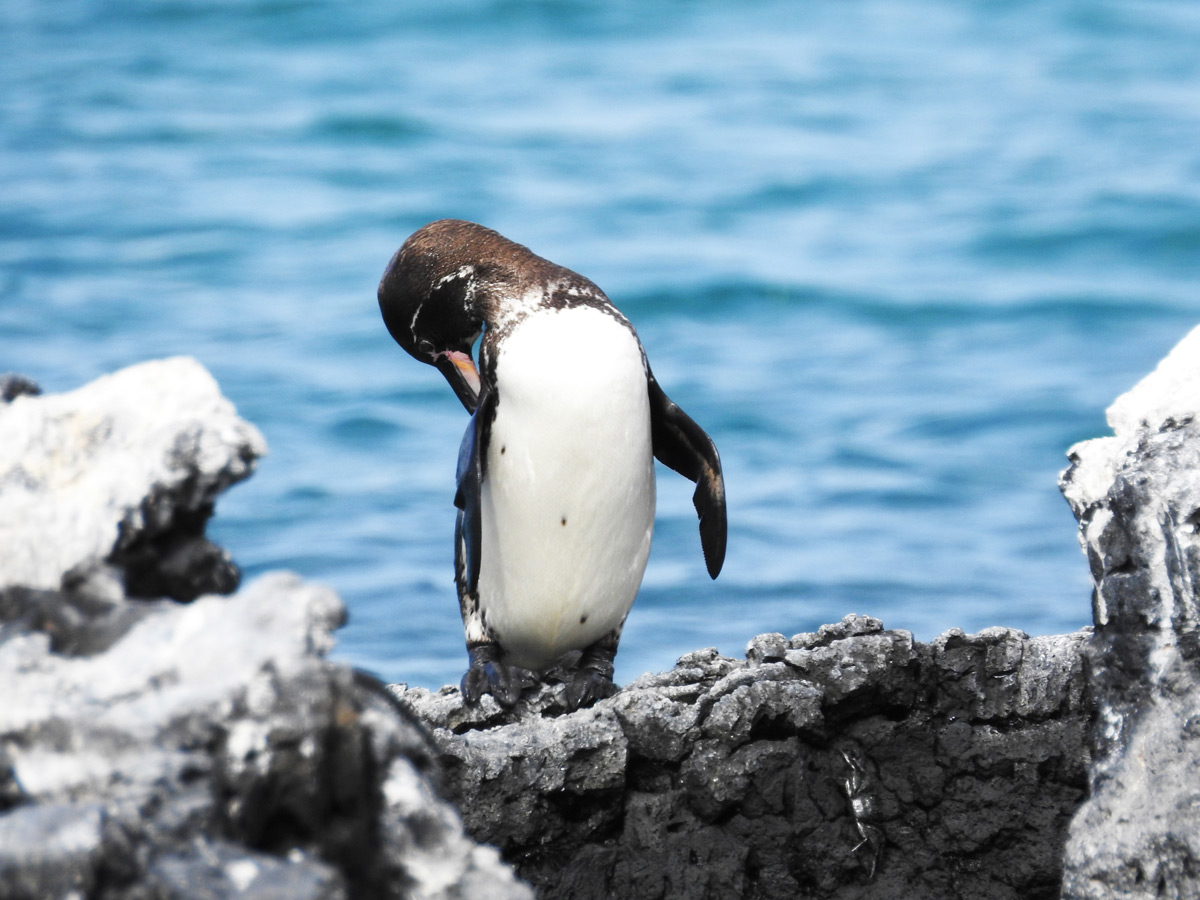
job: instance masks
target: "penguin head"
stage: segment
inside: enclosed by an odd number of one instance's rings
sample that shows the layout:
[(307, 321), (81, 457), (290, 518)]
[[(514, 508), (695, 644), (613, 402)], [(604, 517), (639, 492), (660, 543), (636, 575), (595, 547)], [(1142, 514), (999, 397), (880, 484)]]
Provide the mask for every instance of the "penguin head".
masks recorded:
[(601, 290), (583, 277), (536, 255), (527, 248), (483, 226), (462, 220), (444, 219), (425, 225), (408, 238), (390, 261), (379, 284), (378, 299), (383, 319), (393, 338), (414, 358), (439, 368), (467, 410), (473, 413), (478, 403), (481, 380), (470, 352), (483, 329), (503, 329), (538, 307), (587, 302), (612, 308)]
[(441, 220), (425, 226), (413, 234), (390, 260), (378, 287), (378, 302), (387, 329), (396, 342), (413, 357), (439, 369), (469, 412), (475, 412), (480, 390), (480, 378), (470, 352), (485, 323), (475, 300), (481, 267), (472, 260), (470, 240), (476, 230), (487, 232), (480, 226), (455, 220)]

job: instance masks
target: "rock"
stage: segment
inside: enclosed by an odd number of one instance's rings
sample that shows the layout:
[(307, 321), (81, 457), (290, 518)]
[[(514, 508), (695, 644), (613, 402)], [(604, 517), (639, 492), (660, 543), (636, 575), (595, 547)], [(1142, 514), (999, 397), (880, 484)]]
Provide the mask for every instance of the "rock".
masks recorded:
[(234, 592), (237, 567), (202, 535), (218, 492), (248, 474), (263, 447), (194, 362), (176, 359), (134, 368), (67, 395), (40, 397), (24, 383), (0, 381), (0, 774), (0, 900), (32, 898), (530, 898), (502, 856), (546, 898), (997, 898), (1200, 896), (1200, 693), (1200, 328), (1108, 413), (1115, 435), (1075, 446), (1060, 485), (1077, 517), (1094, 584), (1095, 630), (1043, 638), (995, 627), (970, 636), (954, 629), (927, 644), (853, 614), (812, 634), (757, 636), (739, 660), (701, 649), (584, 710), (567, 712), (561, 683), (544, 685), (505, 711), (490, 696), (468, 709), (457, 691), (390, 688), (325, 658), (344, 612), (333, 593), (279, 572)]
[(99, 569), (91, 579), (64, 592), (40, 590), (17, 587), (0, 590), (0, 641), (17, 633), (35, 631), (47, 635), (51, 652), (67, 655), (89, 655), (105, 651), (152, 608), (149, 604), (129, 600), (120, 592), (120, 581), (113, 574), (101, 582), (103, 569)]
[(27, 395), (35, 396), (41, 393), (41, 388), (33, 381), (18, 374), (9, 373), (0, 375), (0, 402), (7, 403), (19, 396)]
[[(111, 561), (123, 571), (129, 592), (136, 596), (170, 596), (187, 601), (208, 592), (235, 590), (239, 575), (228, 555), (204, 539), (204, 528), (218, 493), (250, 475), (267, 448), (257, 429), (239, 418), (208, 372), (194, 359), (180, 357), (134, 365), (69, 393), (39, 396), (22, 387), (0, 412), (0, 585), (58, 590), (64, 572), (99, 561)], [(5, 388), (6, 395), (14, 393), (11, 380)]]
[(1093, 741), (1095, 758), (1090, 797), (1071, 826), (1063, 896), (1074, 898), (1127, 897), (1179, 898), (1200, 896), (1200, 642), (1200, 341), (1200, 328), (1192, 331), (1153, 372), (1111, 406), (1107, 415), (1115, 436), (1085, 442), (1070, 449), (1071, 466), (1062, 474), (1061, 487), (1080, 523), (1080, 535), (1093, 577), (1095, 633), (1085, 645), (1098, 709)]
[[(432, 746), (422, 726), (374, 678), (325, 659), (345, 611), (333, 592), (283, 572), (264, 575), (230, 596), (197, 593), (204, 584), (233, 588), (221, 574), (225, 552), (203, 540), (203, 526), (218, 492), (248, 474), (263, 445), (254, 428), (238, 420), (205, 371), (190, 360), (171, 360), (128, 369), (70, 394), (38, 398), (20, 395), (0, 413), (0, 686), (0, 900), (94, 897), (98, 900), (330, 900), (382, 898), (530, 900), (532, 894), (492, 850), (466, 837), (457, 813), (438, 795)], [(130, 585), (192, 601), (130, 599)]]
[[(0, 739), (9, 786), (0, 820), (0, 895), (6, 898), (88, 896), (144, 898), (530, 897), (494, 853), (465, 837), (457, 815), (433, 792), (431, 755), (425, 734), (372, 679), (323, 659), (345, 614), (334, 593), (282, 573), (260, 577), (231, 597), (208, 595), (186, 606), (167, 600), (137, 603), (142, 612), (98, 653), (54, 653), (48, 633), (7, 629), (0, 637), (0, 684), (7, 686), (0, 710)], [(53, 605), (54, 592), (41, 592), (38, 609)]]
[(487, 696), (478, 708), (465, 708), (454, 687), (437, 692), (393, 686), (396, 696), (429, 726), (453, 797), (472, 836), (495, 845), (546, 898), (897, 897), (1056, 898), (1067, 826), (1086, 789), (1089, 706), (1081, 652), (1087, 633), (1035, 638), (1004, 628), (967, 636), (955, 630), (926, 645), (866, 617), (851, 616), (814, 634), (761, 636), (750, 641), (745, 662), (704, 650), (687, 655), (670, 672), (642, 677), (592, 708), (565, 714), (560, 687), (547, 687), (519, 702), (510, 717)]

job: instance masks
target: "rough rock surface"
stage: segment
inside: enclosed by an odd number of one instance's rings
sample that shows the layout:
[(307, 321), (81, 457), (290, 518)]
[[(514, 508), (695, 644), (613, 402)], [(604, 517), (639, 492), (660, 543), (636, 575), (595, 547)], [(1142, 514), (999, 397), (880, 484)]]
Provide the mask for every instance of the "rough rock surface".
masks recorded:
[(1087, 633), (1037, 638), (999, 627), (969, 636), (955, 630), (926, 645), (868, 618), (851, 616), (814, 634), (761, 636), (751, 641), (744, 662), (703, 650), (686, 656), (668, 673), (644, 676), (593, 708), (564, 715), (560, 687), (545, 687), (506, 716), (489, 696), (475, 710), (464, 708), (454, 687), (436, 693), (394, 685), (397, 697), (430, 726), (452, 794), (472, 835), (496, 846), (546, 898), (714, 898), (1049, 898), (1058, 896), (1066, 828), (1086, 789), (1088, 704), (1080, 649)]
[(1107, 414), (1115, 435), (1079, 444), (1070, 451), (1072, 465), (1062, 474), (1061, 487), (1080, 523), (1080, 534), (1093, 576), (1095, 632), (1086, 645), (1097, 705), (1091, 796), (1072, 826), (1066, 854), (1065, 897), (1194, 898), (1200, 893), (1200, 327), (1189, 334), (1153, 373), (1116, 401)]
[[(176, 898), (530, 897), (492, 850), (465, 838), (456, 813), (433, 792), (427, 737), (371, 679), (322, 659), (345, 612), (334, 593), (280, 572), (256, 580), (231, 597), (208, 595), (186, 606), (172, 601), (124, 601), (140, 608), (102, 653), (78, 656), (52, 651), (50, 634), (11, 626), (0, 632), (0, 681), (6, 693), (0, 708), (0, 896), (9, 900), (78, 897), (129, 900)], [(54, 592), (40, 592), (40, 607), (54, 605)]]
[(282, 572), (263, 576), (231, 596), (204, 595), (185, 605), (169, 599), (130, 599), (128, 586), (193, 599), (203, 585), (222, 581), (227, 555), (197, 551), (215, 494), (248, 473), (263, 444), (252, 427), (237, 418), (204, 370), (189, 360), (168, 360), (123, 371), (72, 393), (38, 398), (28, 379), (5, 379), (0, 388), (16, 398), (0, 409), (0, 700), (0, 900), (97, 900), (379, 898), (531, 898), (493, 850), (466, 838), (458, 814), (436, 794), (428, 737), (379, 683), (324, 658), (345, 611), (334, 593)]
[(265, 453), (265, 443), (255, 427), (238, 417), (210, 374), (194, 359), (179, 357), (130, 366), (69, 393), (39, 396), (34, 384), (17, 376), (5, 376), (0, 418), (0, 584), (57, 590), (65, 573), (96, 560), (107, 560), (122, 568), (128, 593), (135, 596), (169, 596), (186, 601), (208, 592), (228, 593), (236, 588), (240, 574), (226, 553), (203, 538), (218, 493), (252, 473), (256, 459)]

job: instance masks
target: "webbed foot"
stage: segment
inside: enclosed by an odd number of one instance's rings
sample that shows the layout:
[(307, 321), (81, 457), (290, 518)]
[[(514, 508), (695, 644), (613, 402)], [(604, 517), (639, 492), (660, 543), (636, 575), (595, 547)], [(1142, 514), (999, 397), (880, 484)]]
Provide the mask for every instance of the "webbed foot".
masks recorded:
[(493, 643), (468, 645), (469, 667), (462, 679), (460, 687), (465, 703), (472, 706), (477, 705), (484, 694), (490, 693), (502, 706), (510, 707), (517, 701), (524, 687), (529, 686), (524, 670), (501, 661), (499, 646)]
[(601, 641), (587, 648), (581, 656), (576, 670), (571, 680), (567, 685), (564, 698), (568, 709), (572, 711), (591, 705), (597, 701), (613, 695), (617, 689), (612, 680), (616, 647), (603, 645), (608, 642)]

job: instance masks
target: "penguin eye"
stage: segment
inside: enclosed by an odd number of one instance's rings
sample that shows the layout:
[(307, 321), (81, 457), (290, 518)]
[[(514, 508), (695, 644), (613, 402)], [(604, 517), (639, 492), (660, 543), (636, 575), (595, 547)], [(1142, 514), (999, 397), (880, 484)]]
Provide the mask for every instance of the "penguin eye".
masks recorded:
[(423, 339), (417, 343), (417, 348), (420, 353), (427, 355), (433, 355), (434, 351), (433, 343), (427, 339)]

